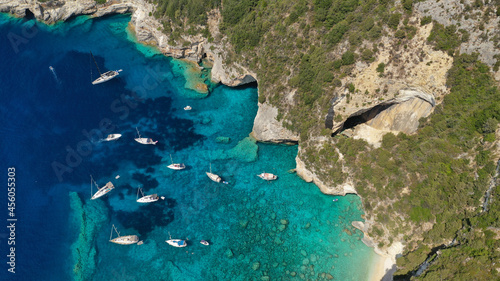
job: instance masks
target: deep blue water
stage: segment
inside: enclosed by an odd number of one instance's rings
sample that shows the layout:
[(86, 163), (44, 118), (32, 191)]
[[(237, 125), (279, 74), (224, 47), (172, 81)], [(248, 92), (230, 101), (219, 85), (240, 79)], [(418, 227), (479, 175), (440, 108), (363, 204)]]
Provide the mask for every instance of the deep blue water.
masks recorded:
[[(294, 168), (297, 147), (255, 143), (248, 138), (257, 109), (257, 91), (255, 87), (231, 88), (209, 84), (212, 92), (207, 96), (185, 89), (183, 71), (187, 64), (156, 54), (156, 50), (134, 43), (127, 31), (129, 16), (116, 16), (95, 20), (82, 17), (50, 27), (35, 22), (0, 15), (0, 94), (2, 181), (6, 185), (0, 192), (3, 225), (0, 229), (0, 280), (70, 280), (79, 274), (86, 280), (250, 280), (269, 276), (271, 280), (301, 278), (325, 279), (329, 273), (337, 280), (362, 280), (367, 276), (373, 252), (360, 242), (361, 234), (353, 229), (349, 222), (361, 219), (360, 200), (354, 196), (346, 196), (332, 203), (334, 197), (323, 195), (315, 185), (306, 183), (289, 171)], [(16, 189), (15, 234), (16, 274), (7, 273), (8, 238), (7, 179), (8, 167), (15, 167)], [(138, 234), (144, 245), (119, 246), (108, 242), (112, 223), (116, 225), (122, 235)], [(123, 69), (119, 77), (100, 85), (91, 85), (97, 71), (88, 51), (92, 51), (101, 70)], [(100, 186), (111, 180), (117, 188), (97, 201), (90, 201), (90, 174)], [(166, 199), (149, 205), (135, 203), (137, 188), (140, 184), (146, 193), (157, 193)], [(157, 146), (144, 146), (133, 141), (136, 126), (142, 135), (159, 141)], [(165, 241), (169, 236), (188, 239), (189, 246), (181, 249), (168, 246)], [(75, 253), (84, 249), (96, 249), (79, 267), (75, 269)], [(211, 182), (205, 174), (210, 168), (228, 181), (228, 186)], [(98, 142), (104, 131), (123, 134), (116, 142)], [(264, 170), (278, 175), (278, 181), (267, 183), (255, 176)], [(177, 162), (184, 162), (188, 168), (182, 171), (169, 170), (170, 156)], [(230, 143), (216, 142), (217, 137), (229, 137)], [(208, 247), (198, 244), (201, 238), (212, 242)], [(83, 201), (85, 213), (74, 206)], [(181, 109), (189, 103), (193, 111)], [(86, 229), (78, 218), (84, 216)]]

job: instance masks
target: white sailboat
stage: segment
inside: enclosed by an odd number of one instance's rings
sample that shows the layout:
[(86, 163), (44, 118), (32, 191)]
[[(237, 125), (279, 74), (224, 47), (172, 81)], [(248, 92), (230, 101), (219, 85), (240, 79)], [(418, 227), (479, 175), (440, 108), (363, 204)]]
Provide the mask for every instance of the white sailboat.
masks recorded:
[(119, 72), (123, 71), (121, 70), (123, 69), (112, 71), (108, 71), (104, 73), (101, 73), (98, 66), (92, 53), (90, 51), (90, 53), (100, 75), (100, 77), (93, 81), (92, 84), (94, 85), (102, 83), (110, 80), (119, 75)]
[[(137, 235), (133, 235), (121, 236), (114, 225), (112, 225), (111, 233), (110, 238), (110, 242), (123, 245), (129, 245), (134, 244), (139, 242), (139, 239)], [(118, 236), (117, 238), (112, 239), (114, 229)]]
[(185, 169), (185, 165), (182, 163), (174, 163), (172, 157), (170, 153), (171, 163), (173, 163), (167, 166), (167, 167), (174, 170), (180, 170)]
[(277, 175), (271, 174), (272, 173), (267, 173), (263, 172), (263, 173), (256, 175), (259, 177), (263, 179), (268, 181), (275, 180), (277, 179)]
[(165, 242), (172, 246), (177, 247), (185, 247), (187, 246), (187, 242), (185, 240), (179, 239), (172, 239), (170, 233), (169, 234), (169, 240), (166, 240)]
[(139, 132), (136, 126), (136, 132), (137, 130), (138, 137), (133, 140), (137, 141), (139, 143), (147, 145), (150, 144), (157, 145), (155, 144), (159, 141), (154, 141), (150, 138), (143, 138), (141, 137)]
[[(114, 185), (110, 182), (109, 182), (104, 186), (101, 188), (99, 188), (97, 184), (93, 179), (92, 174), (91, 176), (91, 192), (92, 198), (91, 196), (91, 200), (94, 200), (108, 193), (113, 189), (114, 189)], [(96, 193), (92, 195), (92, 188), (92, 187), (95, 183), (96, 188), (98, 189)]]
[[(140, 203), (148, 203), (155, 202), (159, 200), (159, 198), (157, 194), (147, 195), (145, 196), (141, 188), (139, 186), (138, 188), (137, 195), (137, 199), (136, 201)], [(140, 199), (139, 196), (139, 192), (140, 192), (142, 196)]]
[(211, 163), (210, 165), (210, 172), (206, 172), (207, 175), (212, 181), (220, 183), (221, 182), (225, 184), (228, 184), (228, 182), (222, 180), (222, 179), (219, 175), (212, 173), (211, 167)]
[(119, 139), (122, 135), (120, 134), (110, 134), (105, 138), (101, 140), (104, 141), (111, 141)]

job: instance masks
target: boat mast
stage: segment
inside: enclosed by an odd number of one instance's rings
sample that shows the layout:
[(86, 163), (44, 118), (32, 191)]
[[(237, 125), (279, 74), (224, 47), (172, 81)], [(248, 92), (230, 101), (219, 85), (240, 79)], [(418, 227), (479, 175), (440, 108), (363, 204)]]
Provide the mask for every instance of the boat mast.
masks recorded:
[(120, 236), (120, 235), (115, 226), (114, 225), (113, 223), (110, 235), (110, 240), (112, 240), (111, 237), (112, 239), (113, 228), (115, 230), (119, 238)]
[(94, 62), (97, 68), (100, 75), (101, 77), (102, 75), (96, 61), (92, 53), (92, 52), (89, 53), (91, 54), (93, 61), (94, 59)]
[(136, 130), (138, 134), (138, 138), (141, 138), (140, 134), (137, 127), (136, 126)]
[(93, 179), (92, 175), (90, 175), (91, 179), (91, 198), (93, 196), (93, 192), (92, 188), (94, 180)]
[(136, 199), (138, 199), (139, 191), (141, 192), (142, 197), (144, 197), (144, 194), (141, 188), (139, 187), (141, 186), (138, 186), (137, 197)]
[(171, 163), (174, 164), (173, 161), (171, 154), (170, 153)]

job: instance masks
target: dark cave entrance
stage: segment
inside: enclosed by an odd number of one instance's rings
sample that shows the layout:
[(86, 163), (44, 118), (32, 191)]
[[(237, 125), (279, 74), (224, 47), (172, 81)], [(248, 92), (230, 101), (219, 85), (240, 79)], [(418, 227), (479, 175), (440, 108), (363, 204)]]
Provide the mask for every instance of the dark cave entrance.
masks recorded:
[(30, 20), (35, 19), (35, 15), (28, 9), (25, 10), (25, 14), (24, 18), (27, 20)]
[(341, 133), (346, 130), (352, 129), (359, 125), (367, 122), (375, 118), (378, 114), (394, 105), (394, 103), (389, 103), (387, 104), (380, 104), (364, 111), (356, 113), (347, 118), (340, 129), (332, 133), (332, 137), (336, 136), (336, 135)]

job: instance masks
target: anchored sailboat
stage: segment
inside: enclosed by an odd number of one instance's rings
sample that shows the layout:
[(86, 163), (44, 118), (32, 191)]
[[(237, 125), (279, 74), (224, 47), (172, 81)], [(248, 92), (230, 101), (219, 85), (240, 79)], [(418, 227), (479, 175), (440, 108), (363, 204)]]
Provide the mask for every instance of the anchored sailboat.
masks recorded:
[[(114, 189), (114, 185), (110, 182), (109, 182), (104, 186), (101, 188), (99, 188), (97, 184), (93, 179), (92, 174), (91, 176), (91, 192), (92, 198), (91, 196), (91, 200), (97, 199), (97, 198), (101, 197), (109, 192), (113, 189)], [(92, 186), (95, 185), (98, 190), (96, 193), (92, 195), (92, 191)]]
[[(121, 236), (120, 235), (113, 223), (110, 237), (110, 242), (123, 245), (130, 245), (139, 242), (139, 239), (137, 235), (133, 235)], [(114, 229), (118, 236), (117, 238), (112, 239)]]
[[(141, 188), (139, 187), (138, 186), (137, 199), (136, 201), (140, 203), (148, 203), (155, 202), (159, 200), (159, 198), (157, 194), (147, 195), (145, 196)], [(140, 199), (139, 196), (139, 192), (140, 192), (142, 196)]]
[(185, 240), (179, 239), (172, 239), (170, 233), (169, 234), (169, 240), (166, 240), (165, 242), (172, 246), (177, 247), (185, 247), (187, 246), (187, 242)]
[(228, 184), (228, 182), (222, 180), (222, 179), (219, 175), (212, 173), (211, 166), (211, 162), (210, 164), (210, 172), (206, 172), (207, 175), (212, 181), (220, 183), (221, 182), (225, 184)]
[(150, 144), (157, 145), (155, 144), (159, 141), (154, 141), (150, 138), (143, 138), (141, 137), (139, 132), (136, 126), (137, 135), (138, 133), (138, 138), (135, 138), (134, 140), (142, 144), (146, 144), (145, 145)]
[(273, 174), (269, 173), (267, 173), (263, 172), (263, 173), (256, 175), (259, 177), (262, 179), (269, 181), (278, 179), (277, 178), (277, 176)]
[(100, 77), (93, 81), (92, 84), (94, 85), (108, 81), (119, 75), (119, 71), (120, 72), (123, 70), (121, 69), (113, 71), (108, 71), (104, 73), (101, 73), (93, 55), (91, 51), (90, 53), (99, 73)]
[(185, 165), (182, 163), (175, 163), (173, 162), (171, 154), (170, 153), (171, 163), (173, 163), (167, 166), (167, 167), (174, 170), (180, 170), (185, 169)]

